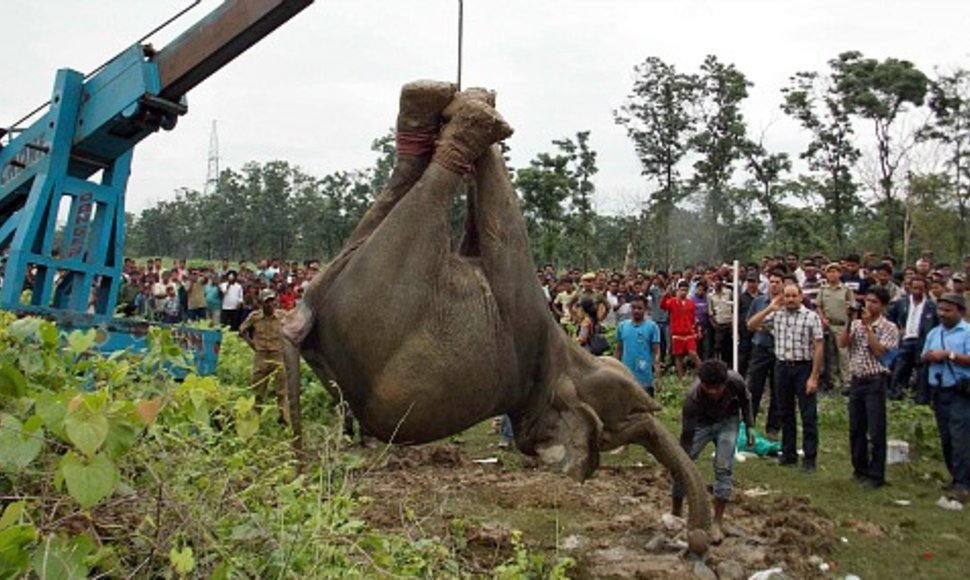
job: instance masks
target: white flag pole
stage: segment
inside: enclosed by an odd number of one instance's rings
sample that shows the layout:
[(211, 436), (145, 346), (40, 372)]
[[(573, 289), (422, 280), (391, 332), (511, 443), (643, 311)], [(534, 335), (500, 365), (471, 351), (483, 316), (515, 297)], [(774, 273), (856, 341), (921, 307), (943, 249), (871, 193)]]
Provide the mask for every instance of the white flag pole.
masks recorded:
[(737, 373), (739, 366), (739, 321), (740, 284), (739, 275), (739, 260), (733, 260), (733, 275), (732, 308), (733, 312), (732, 321), (732, 334), (733, 338), (732, 347), (732, 354), (733, 368)]

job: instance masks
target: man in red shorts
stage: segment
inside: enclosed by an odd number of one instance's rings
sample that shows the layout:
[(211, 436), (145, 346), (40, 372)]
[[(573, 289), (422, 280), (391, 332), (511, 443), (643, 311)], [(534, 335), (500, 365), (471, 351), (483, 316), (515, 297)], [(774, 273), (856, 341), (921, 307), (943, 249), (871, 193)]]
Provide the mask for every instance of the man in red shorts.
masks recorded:
[(671, 352), (675, 361), (676, 371), (679, 378), (684, 375), (683, 360), (687, 355), (691, 360), (695, 369), (699, 367), (701, 362), (697, 354), (696, 338), (697, 332), (694, 302), (687, 297), (690, 283), (683, 279), (677, 286), (676, 296), (668, 290), (661, 302), (661, 308), (669, 312), (672, 341), (671, 342)]

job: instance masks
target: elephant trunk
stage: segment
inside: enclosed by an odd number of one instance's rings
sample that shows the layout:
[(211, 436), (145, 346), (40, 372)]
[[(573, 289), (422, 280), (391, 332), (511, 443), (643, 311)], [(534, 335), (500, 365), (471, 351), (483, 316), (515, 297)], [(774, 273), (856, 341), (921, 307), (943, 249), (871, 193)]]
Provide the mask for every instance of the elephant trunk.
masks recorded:
[(684, 484), (688, 505), (688, 545), (691, 552), (700, 555), (707, 551), (709, 541), (707, 532), (711, 523), (711, 508), (704, 483), (693, 462), (680, 446), (678, 442), (656, 417), (651, 415), (647, 427), (646, 435), (642, 442), (645, 448), (662, 464), (667, 468), (674, 478)]

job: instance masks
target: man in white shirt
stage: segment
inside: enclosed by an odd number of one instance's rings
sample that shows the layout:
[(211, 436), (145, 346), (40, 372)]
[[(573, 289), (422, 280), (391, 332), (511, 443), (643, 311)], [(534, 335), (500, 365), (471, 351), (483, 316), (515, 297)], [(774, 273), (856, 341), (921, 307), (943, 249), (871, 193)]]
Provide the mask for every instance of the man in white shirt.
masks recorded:
[(223, 296), (221, 315), (221, 324), (229, 326), (231, 330), (238, 331), (241, 322), (240, 318), (243, 301), (243, 289), (236, 279), (236, 271), (230, 270), (226, 276), (226, 280), (219, 285)]
[(929, 403), (926, 371), (919, 363), (926, 337), (930, 330), (939, 323), (936, 304), (926, 295), (926, 279), (917, 274), (910, 282), (910, 293), (894, 301), (889, 310), (887, 318), (896, 324), (900, 331), (899, 355), (893, 366), (889, 392), (889, 398), (896, 400), (902, 399), (908, 387), (913, 370), (917, 369), (917, 382), (915, 392), (917, 403)]

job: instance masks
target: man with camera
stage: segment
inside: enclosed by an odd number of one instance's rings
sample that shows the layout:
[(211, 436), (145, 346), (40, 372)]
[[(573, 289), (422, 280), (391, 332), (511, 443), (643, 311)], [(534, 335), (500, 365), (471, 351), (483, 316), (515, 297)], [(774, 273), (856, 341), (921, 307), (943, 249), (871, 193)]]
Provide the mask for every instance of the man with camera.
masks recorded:
[(952, 497), (964, 504), (970, 499), (970, 325), (962, 319), (966, 309), (966, 301), (963, 295), (952, 293), (942, 294), (937, 303), (938, 314), (941, 324), (931, 330), (927, 337), (921, 359), (929, 364), (928, 375), (932, 393), (932, 398), (946, 465), (952, 477)]
[(850, 325), (845, 327), (839, 338), (839, 346), (849, 350), (849, 369), (851, 380), (849, 394), (849, 437), (854, 479), (863, 483), (866, 490), (884, 486), (887, 443), (887, 415), (886, 410), (887, 392), (891, 363), (883, 358), (899, 345), (899, 329), (882, 315), (891, 298), (885, 288), (873, 285), (866, 292), (864, 305), (861, 310), (849, 307)]

